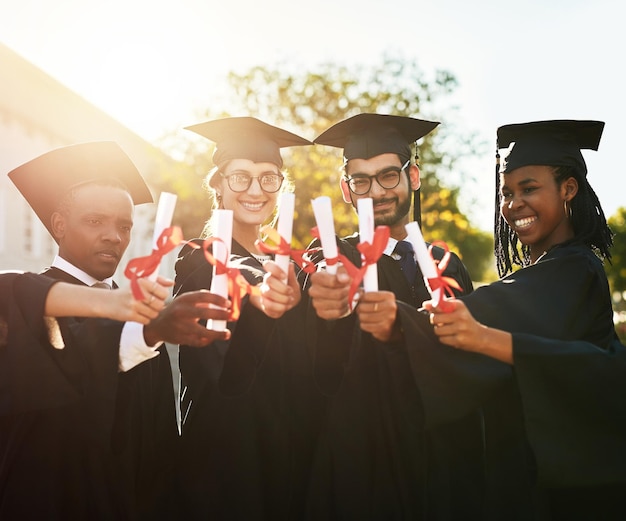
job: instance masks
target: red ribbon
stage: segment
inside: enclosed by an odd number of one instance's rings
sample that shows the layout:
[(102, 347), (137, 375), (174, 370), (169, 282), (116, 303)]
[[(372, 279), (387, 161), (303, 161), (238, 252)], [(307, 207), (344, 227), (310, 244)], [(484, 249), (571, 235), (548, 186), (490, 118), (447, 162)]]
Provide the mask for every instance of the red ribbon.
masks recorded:
[[(382, 255), (388, 243), (390, 234), (390, 230), (388, 226), (376, 226), (371, 244), (368, 241), (357, 243), (357, 248), (361, 254), (361, 267), (357, 268), (350, 263), (353, 268), (357, 270), (353, 277), (348, 298), (352, 310), (353, 298), (369, 266), (375, 265)], [(346, 267), (349, 273), (352, 270)]]
[[(444, 295), (455, 298), (452, 288), (462, 291), (462, 289), (456, 280), (450, 277), (444, 277), (443, 273), (447, 267), (451, 257), (451, 254), (446, 243), (442, 241), (435, 241), (429, 246), (428, 251), (436, 266), (437, 274), (436, 278), (427, 279), (428, 284), (432, 293), (436, 290), (441, 289)], [(453, 305), (445, 299), (441, 299), (438, 306), (439, 309), (444, 312), (449, 312), (453, 310)], [(433, 246), (438, 246), (444, 249), (444, 254), (441, 260), (435, 260), (432, 254), (432, 250)]]
[(145, 297), (137, 281), (141, 278), (149, 276), (157, 270), (163, 257), (184, 241), (181, 228), (176, 226), (165, 228), (156, 242), (156, 247), (149, 256), (139, 257), (130, 260), (127, 265), (124, 272), (125, 276), (129, 279), (134, 298), (142, 301)]
[[(238, 268), (227, 267), (228, 257), (222, 261), (216, 258), (209, 250), (209, 248), (213, 242), (224, 242), (219, 237), (211, 237), (204, 240), (202, 247), (206, 259), (211, 265), (215, 266), (215, 275), (227, 275), (228, 281), (228, 292), (231, 302), (231, 309), (228, 321), (235, 321), (239, 318), (241, 311), (241, 304), (243, 297), (248, 294), (252, 296), (256, 296), (260, 295), (260, 288), (250, 285)], [(194, 244), (193, 248), (199, 248), (200, 246)]]
[(270, 226), (264, 226), (261, 230), (276, 246), (267, 245), (264, 241), (257, 240), (255, 244), (262, 252), (277, 255), (286, 255), (293, 259), (296, 264), (304, 271), (309, 274), (315, 272), (316, 266), (311, 260), (310, 254), (317, 252), (321, 248), (303, 249), (292, 249), (290, 245), (285, 240), (275, 229)]
[[(357, 268), (348, 258), (341, 254), (334, 258), (326, 258), (327, 267), (341, 262), (352, 280), (350, 287), (348, 298), (349, 305), (351, 310), (354, 308), (354, 297), (361, 283), (367, 269), (371, 265), (375, 265), (382, 255), (387, 245), (390, 234), (390, 230), (388, 226), (377, 226), (374, 233), (372, 243), (364, 242), (357, 244), (357, 248), (361, 255), (361, 267)], [(313, 228), (311, 232), (313, 236), (319, 239), (318, 228)]]

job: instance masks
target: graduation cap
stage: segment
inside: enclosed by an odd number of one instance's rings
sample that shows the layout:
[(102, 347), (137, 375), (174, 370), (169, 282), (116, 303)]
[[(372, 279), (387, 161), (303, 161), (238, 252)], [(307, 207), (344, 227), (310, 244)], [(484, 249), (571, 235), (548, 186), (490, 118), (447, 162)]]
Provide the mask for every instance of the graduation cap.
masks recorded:
[(75, 187), (93, 182), (113, 181), (118, 183), (127, 190), (135, 204), (153, 202), (152, 196), (145, 182), (134, 164), (117, 143), (110, 141), (102, 141), (77, 144), (55, 149), (33, 159), (9, 172), (8, 176), (22, 194), (49, 232), (54, 237), (51, 228), (51, 216), (67, 193)]
[(500, 167), (499, 172), (504, 173), (527, 165), (566, 166), (574, 167), (585, 175), (588, 171), (580, 149), (597, 150), (599, 145), (605, 122), (588, 120), (549, 120), (501, 126), (497, 131), (497, 148), (507, 148), (514, 144)]
[(411, 151), (410, 145), (433, 130), (440, 123), (402, 116), (367, 113), (362, 113), (342, 121), (332, 126), (314, 139), (314, 143), (336, 147), (344, 149), (344, 157), (346, 161), (357, 158), (366, 159), (387, 153), (397, 153), (403, 162), (410, 158)]
[[(314, 139), (314, 143), (342, 148), (345, 162), (354, 159), (368, 159), (386, 153), (394, 153), (398, 155), (402, 164), (411, 158), (411, 144), (429, 133), (438, 126), (440, 122), (436, 122), (403, 116), (367, 113), (362, 113), (342, 121), (332, 126)], [(421, 216), (418, 188), (414, 195), (414, 219), (420, 224)]]
[(213, 156), (213, 163), (218, 166), (226, 161), (234, 159), (246, 159), (256, 162), (272, 162), (282, 169), (283, 163), (279, 148), (294, 146), (311, 145), (311, 141), (290, 132), (271, 125), (252, 117), (231, 117), (206, 122), (186, 127), (184, 129), (192, 131), (215, 142), (216, 146)]

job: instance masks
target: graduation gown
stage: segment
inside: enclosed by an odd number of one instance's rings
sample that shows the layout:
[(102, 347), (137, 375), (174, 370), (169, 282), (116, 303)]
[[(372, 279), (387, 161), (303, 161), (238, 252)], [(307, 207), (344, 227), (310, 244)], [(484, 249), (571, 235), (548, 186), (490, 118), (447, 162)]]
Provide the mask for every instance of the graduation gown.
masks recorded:
[[(308, 332), (315, 354), (315, 374), (317, 383), (331, 398), (327, 423), (319, 444), (313, 468), (307, 507), (307, 519), (325, 520), (370, 520), (449, 519), (479, 498), (482, 485), (482, 435), (480, 413), (470, 410), (450, 424), (425, 431), (421, 403), (407, 351), (406, 342), (382, 343), (360, 330), (356, 315), (330, 322), (319, 320), (311, 308), (307, 322)], [(409, 285), (396, 260), (384, 255), (378, 261), (379, 289), (391, 291), (413, 309), (430, 297), (419, 272), (413, 285)], [(473, 289), (469, 274), (456, 255), (452, 256), (445, 275), (456, 279), (466, 293)], [(339, 251), (360, 267), (360, 254), (356, 248), (358, 236), (339, 241)], [(440, 259), (444, 250), (435, 247), (434, 255)]]
[(481, 355), (453, 349), (438, 342), (427, 319), (406, 306), (400, 313), (403, 325), (415, 339), (409, 351), (412, 370), (419, 388), (426, 424), (431, 425), (455, 419), (480, 404), (485, 412), (487, 491), (482, 519), (626, 519), (626, 358), (625, 347), (619, 343), (614, 330), (610, 294), (602, 264), (589, 248), (581, 244), (571, 243), (553, 249), (532, 265), (518, 271), (463, 298), (473, 316), (484, 325), (512, 332), (514, 366), (510, 366)]
[(30, 288), (13, 295), (15, 302), (25, 302), (12, 310), (9, 322), (9, 340), (3, 354), (3, 373), (10, 373), (8, 393), (3, 392), (3, 405), (0, 420), (0, 448), (2, 455), (0, 474), (0, 519), (127, 519), (127, 505), (115, 479), (115, 467), (111, 457), (109, 438), (115, 407), (114, 387), (117, 374), (117, 353), (121, 324), (110, 321), (100, 324), (93, 320), (86, 320), (79, 324), (67, 319), (59, 320), (65, 344), (64, 350), (56, 349), (48, 342), (46, 330), (42, 325), (44, 295), (38, 290)]
[[(138, 405), (154, 405), (151, 399), (134, 394), (135, 375), (118, 373), (119, 341), (123, 323), (102, 319), (63, 318), (58, 320), (65, 347), (57, 350), (48, 342), (46, 331), (33, 327), (29, 335), (8, 343), (6, 352), (7, 364), (2, 366), (13, 375), (9, 381), (19, 382), (11, 387), (1, 418), (2, 455), (0, 517), (4, 519), (132, 519), (139, 518), (141, 495), (138, 482), (152, 484), (156, 474), (147, 475), (147, 468), (155, 470), (147, 461), (153, 457), (152, 449), (138, 444), (148, 436), (138, 436), (136, 428), (140, 419)], [(38, 299), (21, 308), (31, 324), (41, 319), (43, 308)], [(50, 269), (45, 274), (72, 283), (80, 283), (60, 270)], [(151, 423), (141, 427), (150, 430), (153, 439), (159, 438), (161, 431)], [(175, 413), (170, 371), (172, 427), (176, 436)], [(25, 329), (16, 327), (17, 334)]]
[[(310, 463), (325, 399), (312, 384), (312, 370), (305, 351), (303, 314), (297, 306), (276, 321), (245, 302), (239, 321), (228, 324), (233, 333), (230, 341), (214, 343), (203, 348), (180, 346), (180, 369), (185, 388), (181, 407), (183, 416), (180, 496), (182, 501), (180, 517), (186, 519), (241, 520), (281, 520), (301, 519)], [(201, 250), (184, 249), (176, 266), (177, 293), (210, 287), (213, 267), (205, 261)], [(238, 267), (250, 284), (260, 283), (264, 274), (261, 264), (234, 240), (230, 265)]]

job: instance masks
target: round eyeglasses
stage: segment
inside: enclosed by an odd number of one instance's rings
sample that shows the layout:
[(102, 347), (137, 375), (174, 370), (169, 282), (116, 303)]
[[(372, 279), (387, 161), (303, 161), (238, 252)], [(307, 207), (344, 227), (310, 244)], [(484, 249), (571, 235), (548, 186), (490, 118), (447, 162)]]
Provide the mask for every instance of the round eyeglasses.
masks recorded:
[(258, 176), (252, 176), (246, 173), (235, 173), (226, 175), (220, 172), (220, 176), (226, 180), (230, 189), (234, 192), (242, 192), (246, 191), (250, 188), (253, 179), (257, 179), (260, 187), (265, 192), (270, 193), (274, 193), (278, 191), (282, 185), (284, 177), (281, 173), (264, 173)]
[(397, 187), (401, 180), (401, 174), (409, 164), (411, 160), (407, 160), (402, 167), (398, 167), (394, 166), (383, 169), (372, 176), (365, 174), (356, 174), (344, 177), (351, 192), (356, 195), (366, 195), (371, 189), (373, 178), (383, 189), (393, 189)]

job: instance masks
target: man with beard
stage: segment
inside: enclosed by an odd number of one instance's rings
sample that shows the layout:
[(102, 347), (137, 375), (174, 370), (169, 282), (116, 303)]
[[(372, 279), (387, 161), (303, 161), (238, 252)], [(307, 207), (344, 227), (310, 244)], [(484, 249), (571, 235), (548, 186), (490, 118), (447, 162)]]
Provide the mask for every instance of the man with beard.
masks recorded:
[[(171, 369), (163, 341), (201, 346), (228, 335), (207, 330), (198, 320), (211, 318), (226, 319), (227, 311), (208, 309), (209, 304), (228, 306), (227, 301), (208, 292), (193, 292), (175, 299), (148, 324), (70, 317), (59, 319), (56, 339), (37, 338), (23, 350), (11, 343), (1, 354), (10, 377), (0, 401), (0, 519), (105, 519), (168, 518), (167, 510), (161, 503), (169, 497), (167, 479), (172, 473), (178, 436)], [(135, 205), (153, 201), (149, 189), (130, 159), (115, 142), (91, 142), (55, 149), (20, 166), (8, 174), (60, 247), (51, 267), (42, 272), (47, 276), (67, 283), (98, 287), (117, 287), (112, 277), (130, 241)]]
[[(312, 473), (307, 509), (308, 519), (384, 519), (388, 520), (461, 518), (464, 510), (481, 498), (482, 469), (481, 458), (482, 437), (479, 412), (473, 413), (457, 422), (429, 432), (424, 429), (421, 402), (405, 346), (412, 341), (395, 321), (398, 300), (418, 309), (429, 294), (414, 258), (405, 227), (410, 219), (411, 196), (415, 193), (416, 212), (419, 216), (420, 170), (412, 159), (412, 145), (437, 127), (438, 123), (408, 117), (374, 114), (358, 114), (331, 127), (315, 139), (315, 143), (343, 148), (344, 166), (341, 187), (344, 200), (356, 208), (358, 199), (372, 197), (375, 225), (389, 226), (390, 239), (377, 265), (379, 291), (365, 294), (355, 313), (351, 313), (348, 295), (351, 278), (342, 266), (335, 275), (319, 269), (306, 283), (312, 307), (307, 320), (315, 360), (314, 368), (317, 384), (331, 399), (328, 421), (320, 441)], [(443, 275), (456, 279), (461, 289), (457, 295), (472, 292), (472, 283), (466, 268), (454, 253)], [(360, 267), (359, 235), (338, 240), (339, 252)], [(387, 313), (392, 320), (369, 323), (359, 320), (358, 309), (366, 306)], [(444, 249), (433, 248), (435, 259), (443, 258)]]

